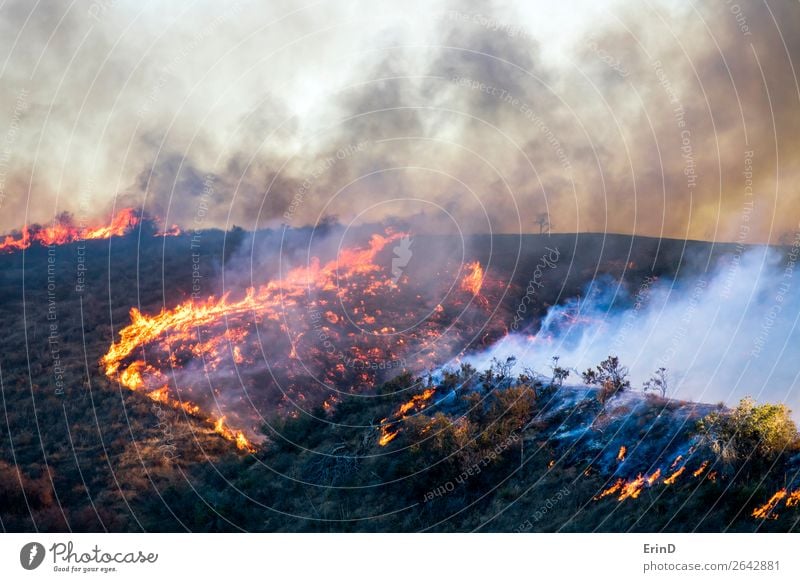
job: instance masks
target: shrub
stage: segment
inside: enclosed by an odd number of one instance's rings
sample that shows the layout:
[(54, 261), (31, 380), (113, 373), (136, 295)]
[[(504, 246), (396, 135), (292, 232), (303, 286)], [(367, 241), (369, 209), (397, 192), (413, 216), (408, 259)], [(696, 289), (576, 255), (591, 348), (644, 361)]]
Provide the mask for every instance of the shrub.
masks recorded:
[(797, 445), (798, 434), (797, 427), (791, 418), (789, 409), (784, 404), (769, 404), (757, 405), (753, 399), (748, 397), (741, 400), (735, 410), (709, 413), (698, 424), (698, 432), (704, 441), (723, 462), (734, 464), (750, 461), (756, 464), (773, 462), (782, 452)]

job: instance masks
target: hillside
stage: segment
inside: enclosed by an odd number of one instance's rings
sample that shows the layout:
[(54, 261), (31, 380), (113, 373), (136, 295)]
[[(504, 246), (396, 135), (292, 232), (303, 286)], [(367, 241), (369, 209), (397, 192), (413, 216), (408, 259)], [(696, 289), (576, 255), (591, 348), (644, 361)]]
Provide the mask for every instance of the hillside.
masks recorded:
[[(536, 335), (550, 309), (583, 294), (587, 282), (606, 276), (635, 288), (649, 277), (688, 277), (722, 261), (733, 247), (612, 235), (578, 235), (469, 237), (464, 244), (450, 237), (415, 236), (413, 244), (428, 259), (409, 262), (397, 284), (381, 283), (391, 269), (392, 246), (375, 248), (368, 271), (360, 254), (349, 272), (319, 244), (321, 274), (329, 260), (340, 264), (320, 285), (314, 300), (361, 316), (351, 321), (327, 315), (326, 331), (356, 362), (337, 371), (319, 345), (307, 343), (316, 321), (290, 283), (285, 263), (302, 264), (313, 236), (307, 231), (246, 233), (213, 231), (160, 238), (132, 233), (122, 237), (44, 247), (0, 255), (0, 335), (3, 418), (0, 445), (0, 517), (5, 531), (662, 531), (795, 531), (797, 527), (799, 449), (781, 410), (741, 409), (748, 433), (723, 431), (732, 409), (641, 393), (639, 385), (608, 393), (606, 384), (587, 385), (575, 369), (563, 378), (548, 368), (529, 369), (523, 358), (472, 368), (464, 360), (494, 345), (512, 329)], [(229, 305), (241, 300), (247, 287), (275, 280), (276, 297), (298, 301), (279, 310), (306, 340), (264, 335), (280, 323), (261, 305), (200, 323), (190, 319), (185, 339), (174, 326), (136, 345), (111, 375), (103, 363), (137, 308), (147, 323), (193, 298), (230, 294)], [(541, 272), (541, 286), (523, 315), (518, 308), (543, 256), (555, 255), (559, 258)], [(197, 347), (235, 329), (248, 334), (226, 337), (219, 361)], [(157, 368), (137, 384), (121, 374), (140, 360)], [(159, 373), (170, 388), (156, 396), (148, 383)], [(335, 394), (313, 388), (320, 369)], [(469, 275), (479, 277), (474, 290), (463, 282)], [(389, 324), (406, 332), (374, 332)], [(752, 513), (772, 498), (773, 502), (759, 516)], [(250, 445), (237, 447), (238, 430)], [(353, 235), (363, 248), (367, 232)], [(377, 308), (385, 318), (370, 323)], [(462, 266), (477, 261), (480, 271)], [(746, 424), (761, 414), (767, 421)]]

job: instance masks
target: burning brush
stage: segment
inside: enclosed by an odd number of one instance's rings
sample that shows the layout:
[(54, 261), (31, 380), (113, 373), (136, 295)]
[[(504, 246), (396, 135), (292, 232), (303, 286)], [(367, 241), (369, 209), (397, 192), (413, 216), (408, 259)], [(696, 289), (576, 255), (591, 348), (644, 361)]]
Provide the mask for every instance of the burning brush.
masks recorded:
[[(242, 297), (234, 299), (230, 293), (202, 301), (190, 300), (151, 316), (132, 308), (130, 321), (102, 359), (105, 374), (131, 390), (146, 393), (152, 400), (183, 409), (189, 415), (205, 417), (217, 434), (237, 444), (240, 450), (251, 450), (259, 433), (242, 428), (249, 414), (257, 425), (262, 414), (252, 412), (253, 407), (287, 407), (294, 414), (302, 403), (326, 405), (326, 411), (348, 390), (369, 390), (394, 370), (429, 367), (463, 350), (474, 335), (474, 330), (486, 325), (483, 309), (468, 309), (471, 298), (480, 292), (486, 277), (479, 263), (472, 263), (460, 285), (464, 292), (452, 294), (440, 309), (431, 309), (427, 319), (418, 321), (419, 298), (427, 281), (420, 281), (416, 287), (404, 280), (399, 287), (392, 278), (389, 258), (379, 263), (378, 256), (392, 243), (407, 236), (402, 233), (374, 234), (366, 246), (342, 249), (336, 258), (323, 264), (316, 258), (257, 288), (249, 288)], [(388, 444), (400, 432), (395, 423), (413, 410), (422, 410), (435, 391), (429, 389), (402, 405), (381, 428), (380, 445)], [(231, 425), (221, 417), (202, 411), (215, 410), (231, 419)], [(448, 321), (448, 313), (459, 313), (457, 321)], [(312, 391), (321, 387), (328, 391), (323, 395)]]
[[(0, 243), (0, 252), (12, 252), (28, 249), (35, 243), (42, 246), (61, 245), (78, 241), (97, 240), (127, 235), (142, 223), (143, 219), (141, 214), (131, 208), (124, 208), (114, 215), (109, 224), (90, 227), (82, 227), (74, 225), (70, 216), (66, 214), (61, 215), (48, 226), (36, 225), (25, 225), (17, 236), (7, 234)], [(178, 225), (174, 225), (159, 235), (164, 236), (176, 236), (182, 233)]]

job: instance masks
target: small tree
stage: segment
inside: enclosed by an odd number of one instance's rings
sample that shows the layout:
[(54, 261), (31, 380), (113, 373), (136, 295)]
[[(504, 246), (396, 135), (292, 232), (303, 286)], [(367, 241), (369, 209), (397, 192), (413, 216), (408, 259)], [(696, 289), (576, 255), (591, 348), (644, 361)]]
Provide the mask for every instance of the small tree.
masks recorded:
[(548, 233), (550, 232), (551, 224), (547, 213), (540, 213), (536, 215), (535, 222), (539, 227), (539, 234)]
[(570, 370), (559, 365), (560, 356), (554, 355), (552, 359), (551, 369), (552, 373), (552, 379), (551, 386), (559, 390), (562, 387), (564, 382), (568, 377), (570, 373)]
[(628, 368), (620, 364), (618, 356), (610, 356), (593, 369), (587, 369), (582, 375), (584, 382), (589, 385), (595, 385), (599, 386), (598, 399), (603, 405), (614, 395), (630, 388), (630, 382), (628, 379)]
[(511, 372), (516, 363), (516, 357), (510, 355), (504, 362), (495, 357), (491, 361), (490, 367), (479, 374), (479, 379), (483, 386), (484, 390), (489, 391), (502, 387), (507, 387), (512, 379)]
[(668, 389), (668, 377), (666, 368), (660, 366), (648, 380), (643, 383), (643, 391), (645, 392), (652, 391), (660, 393), (661, 397), (666, 397)]

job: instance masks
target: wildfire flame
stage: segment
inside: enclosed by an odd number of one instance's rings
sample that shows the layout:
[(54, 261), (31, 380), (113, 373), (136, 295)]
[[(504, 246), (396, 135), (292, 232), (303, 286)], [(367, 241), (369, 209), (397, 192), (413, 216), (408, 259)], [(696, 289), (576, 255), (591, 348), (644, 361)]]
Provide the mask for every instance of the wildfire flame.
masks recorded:
[(611, 486), (603, 491), (593, 499), (598, 500), (614, 494), (621, 490), (625, 484), (625, 480), (619, 477), (616, 482)]
[[(427, 406), (427, 401), (431, 399), (436, 392), (435, 388), (427, 388), (420, 394), (415, 395), (409, 400), (401, 405), (398, 409), (392, 416), (396, 422), (405, 418), (408, 412), (412, 411), (420, 411)], [(388, 418), (384, 418), (381, 422), (381, 435), (378, 442), (379, 446), (385, 446), (395, 438), (400, 432), (401, 428), (396, 428), (393, 423), (387, 423)]]
[(796, 507), (800, 502), (800, 489), (796, 489), (790, 493), (785, 487), (774, 493), (767, 502), (753, 510), (751, 516), (758, 519), (765, 519), (776, 520), (780, 516), (775, 511), (782, 500), (785, 500), (785, 507), (789, 508)]
[[(374, 234), (366, 248), (343, 249), (337, 258), (323, 265), (316, 258), (306, 266), (293, 269), (284, 278), (272, 281), (258, 288), (249, 288), (241, 299), (231, 300), (228, 293), (219, 298), (211, 297), (204, 301), (188, 300), (171, 309), (163, 309), (156, 315), (147, 315), (134, 308), (130, 311), (131, 323), (120, 331), (118, 340), (111, 345), (101, 361), (106, 375), (131, 390), (145, 392), (152, 400), (182, 408), (191, 414), (200, 414), (200, 408), (194, 402), (180, 401), (171, 396), (165, 376), (156, 366), (146, 363), (141, 354), (146, 346), (156, 346), (161, 352), (169, 355), (165, 361), (155, 361), (159, 367), (170, 366), (173, 370), (179, 369), (184, 358), (201, 358), (205, 369), (214, 370), (219, 366), (229, 345), (231, 358), (237, 365), (245, 363), (246, 358), (241, 345), (251, 332), (246, 320), (253, 316), (261, 320), (280, 322), (281, 309), (298, 302), (311, 290), (323, 291), (343, 299), (355, 288), (348, 284), (347, 279), (359, 275), (367, 275), (367, 287), (378, 287), (383, 284), (373, 276), (381, 268), (374, 263), (375, 256), (387, 245), (403, 235), (399, 233), (384, 236)], [(222, 418), (208, 418), (216, 433), (233, 442), (242, 450), (253, 450), (242, 431), (231, 429)], [(402, 406), (401, 416), (411, 409), (424, 407), (424, 402), (434, 394), (431, 388)], [(376, 359), (382, 356), (379, 350), (369, 350), (363, 354), (354, 348), (356, 355)], [(199, 330), (209, 328), (222, 330), (205, 339)], [(340, 320), (334, 313), (328, 313), (324, 321), (332, 324)], [(395, 436), (387, 432), (382, 439), (387, 443)], [(340, 363), (335, 369), (345, 369)]]
[(658, 469), (646, 479), (646, 483), (650, 486), (652, 486), (657, 480), (661, 475), (661, 471), (662, 470)]
[(255, 452), (256, 449), (251, 445), (245, 436), (241, 431), (236, 431), (229, 428), (225, 423), (225, 416), (222, 416), (213, 423), (213, 431), (227, 440), (234, 442), (239, 450), (250, 452)]
[(638, 498), (645, 486), (650, 487), (654, 485), (661, 475), (661, 470), (658, 469), (648, 476), (640, 474), (634, 479), (629, 481), (620, 478), (611, 486), (593, 498), (597, 500), (619, 493), (618, 501), (621, 502), (629, 498), (634, 499)]
[(82, 240), (89, 240), (106, 239), (127, 234), (141, 222), (141, 217), (133, 208), (124, 208), (115, 215), (107, 225), (85, 228), (74, 225), (68, 216), (59, 217), (49, 226), (25, 225), (18, 236), (6, 235), (0, 245), (0, 252), (10, 252), (28, 249), (34, 242), (44, 246), (60, 245)]
[(618, 501), (623, 501), (628, 498), (636, 499), (640, 495), (644, 485), (645, 479), (640, 473), (635, 480), (625, 483), (622, 487)]
[(669, 486), (675, 483), (678, 478), (684, 473), (686, 469), (686, 465), (683, 465), (678, 469), (671, 474), (668, 478), (664, 480), (664, 485)]
[(460, 286), (462, 290), (476, 296), (480, 295), (480, 293), (484, 279), (484, 272), (480, 262), (476, 261), (466, 264), (466, 270), (467, 272), (462, 279)]
[(776, 519), (780, 516), (774, 511), (781, 500), (787, 497), (787, 491), (785, 487), (772, 495), (772, 497), (764, 504), (754, 509), (751, 516), (758, 519)]
[(177, 224), (173, 224), (169, 229), (167, 229), (163, 232), (158, 233), (156, 236), (166, 237), (171, 236), (178, 236), (184, 233), (182, 230)]
[(421, 394), (413, 396), (409, 401), (401, 405), (395, 415), (402, 417), (409, 411), (413, 409), (420, 410), (425, 407), (425, 402), (431, 398), (435, 394), (435, 389), (431, 388), (428, 388)]
[(399, 433), (399, 430), (391, 431), (386, 427), (382, 427), (381, 431), (381, 435), (378, 442), (379, 446), (385, 446), (391, 442)]
[[(252, 409), (264, 405), (291, 414), (299, 401), (330, 411), (336, 400), (329, 395), (303, 393), (312, 374), (334, 393), (370, 389), (384, 374), (380, 370), (429, 366), (433, 362), (452, 357), (460, 339), (471, 341), (475, 321), (465, 317), (443, 332), (447, 314), (458, 311), (450, 306), (469, 305), (464, 293), (454, 293), (436, 314), (419, 324), (419, 285), (428, 285), (426, 280), (397, 286), (392, 281), (388, 260), (381, 264), (378, 255), (405, 234), (389, 232), (372, 236), (366, 245), (339, 250), (338, 256), (328, 261), (313, 258), (283, 275), (235, 296), (232, 292), (202, 300), (195, 297), (151, 315), (131, 308), (129, 324), (121, 329), (100, 362), (107, 377), (164, 404), (178, 406), (214, 424), (223, 412), (231, 419), (230, 435), (225, 431), (216, 431), (232, 440), (252, 413), (234, 408), (240, 403)], [(428, 406), (436, 390), (430, 387), (401, 404), (380, 426), (379, 444), (385, 446), (403, 431), (398, 424), (405, 416)], [(223, 411), (209, 401), (211, 397), (240, 387), (254, 387), (245, 397), (223, 398)], [(479, 263), (469, 272), (473, 283), (487, 285)], [(265, 379), (259, 359), (269, 357), (269, 377)], [(269, 339), (268, 355), (263, 348), (265, 337)], [(492, 333), (498, 333), (501, 327), (495, 324)], [(496, 282), (488, 282), (490, 294)], [(261, 437), (247, 433), (252, 440)], [(461, 266), (452, 265), (454, 273)]]
[(622, 462), (625, 460), (627, 451), (627, 447), (623, 444), (620, 448), (616, 458), (618, 462)]
[(706, 469), (709, 463), (708, 459), (702, 463), (700, 467), (692, 473), (692, 476), (696, 478), (702, 475), (703, 473)]

